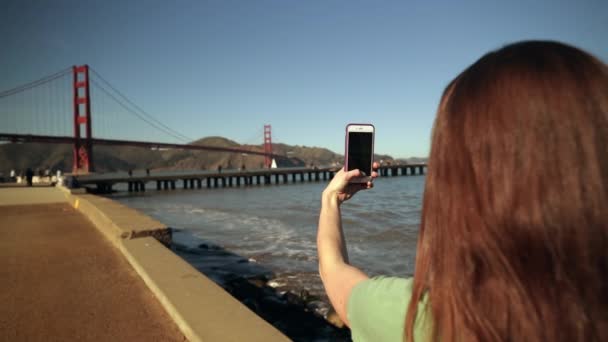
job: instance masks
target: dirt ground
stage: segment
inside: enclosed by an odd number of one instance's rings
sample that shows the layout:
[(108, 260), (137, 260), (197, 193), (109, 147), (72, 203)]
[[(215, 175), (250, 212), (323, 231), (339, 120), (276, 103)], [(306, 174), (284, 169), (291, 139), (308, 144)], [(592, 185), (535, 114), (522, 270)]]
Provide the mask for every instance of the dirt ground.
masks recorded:
[(0, 206), (0, 341), (185, 341), (184, 337), (148, 288), (116, 248), (107, 241), (84, 216), (65, 203)]

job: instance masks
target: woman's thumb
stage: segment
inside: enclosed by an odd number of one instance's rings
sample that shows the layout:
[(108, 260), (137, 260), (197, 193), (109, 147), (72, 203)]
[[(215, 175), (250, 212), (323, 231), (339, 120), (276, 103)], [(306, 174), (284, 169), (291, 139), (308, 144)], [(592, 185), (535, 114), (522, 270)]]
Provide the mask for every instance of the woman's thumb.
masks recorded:
[(359, 169), (353, 169), (355, 170), (351, 170), (346, 173), (346, 179), (349, 180), (353, 178), (359, 177), (363, 174), (362, 173)]

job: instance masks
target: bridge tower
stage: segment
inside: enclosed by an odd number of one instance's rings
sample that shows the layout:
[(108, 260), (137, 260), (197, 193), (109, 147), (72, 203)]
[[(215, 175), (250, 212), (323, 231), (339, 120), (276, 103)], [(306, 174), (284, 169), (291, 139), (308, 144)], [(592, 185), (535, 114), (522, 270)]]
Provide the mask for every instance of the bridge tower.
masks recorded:
[(265, 166), (266, 168), (270, 168), (272, 163), (272, 157), (270, 156), (272, 153), (272, 148), (271, 129), (271, 125), (264, 125), (264, 144), (265, 162)]
[[(75, 141), (73, 147), (73, 173), (86, 173), (94, 171), (92, 147), (91, 109), (89, 79), (89, 68), (87, 64), (80, 66), (73, 66), (73, 95), (74, 117), (74, 133)], [(81, 133), (85, 133), (83, 137)]]

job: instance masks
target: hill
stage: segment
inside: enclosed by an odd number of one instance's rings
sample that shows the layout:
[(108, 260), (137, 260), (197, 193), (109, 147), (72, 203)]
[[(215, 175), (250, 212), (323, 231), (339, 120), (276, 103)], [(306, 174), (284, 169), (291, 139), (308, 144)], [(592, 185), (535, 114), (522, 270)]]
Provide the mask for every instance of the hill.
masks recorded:
[[(146, 148), (123, 146), (96, 146), (93, 151), (95, 167), (98, 172), (122, 171), (132, 169), (173, 170), (198, 169), (216, 169), (221, 165), (224, 169), (244, 167), (248, 169), (254, 169), (263, 167), (265, 157), (251, 154), (241, 154), (207, 151), (197, 151), (172, 149), (164, 150), (154, 150)], [(0, 171), (7, 175), (12, 168), (18, 171), (31, 167), (35, 169), (45, 169), (70, 171), (72, 166), (72, 149), (70, 145), (55, 145), (34, 143), (14, 144), (0, 144)], [(273, 144), (273, 153), (286, 156), (277, 160), (278, 165), (283, 167), (298, 166), (325, 166), (343, 164), (344, 156), (331, 151), (325, 148), (282, 144), (284, 143)], [(252, 151), (263, 151), (263, 145), (242, 145), (234, 141), (221, 137), (205, 137), (194, 142), (192, 144), (222, 147), (236, 147), (248, 149)], [(375, 159), (379, 160), (395, 162), (390, 155), (375, 155)], [(397, 162), (416, 162), (425, 161), (425, 158), (398, 159)]]
[[(239, 154), (209, 151), (173, 150), (154, 150), (146, 148), (123, 146), (95, 146), (93, 152), (95, 166), (97, 172), (105, 172), (135, 169), (178, 170), (185, 169), (216, 169), (220, 165), (224, 168), (238, 168), (244, 166), (248, 169), (263, 167), (265, 157), (248, 154)], [(66, 172), (71, 170), (72, 164), (72, 147), (68, 145), (57, 145), (34, 143), (12, 144), (0, 144), (0, 171), (6, 175), (13, 169), (20, 171), (30, 167), (34, 169), (60, 169)], [(323, 148), (299, 146), (291, 146), (284, 144), (273, 144), (273, 153), (287, 156), (276, 161), (282, 166), (329, 165), (343, 157)], [(222, 147), (237, 147), (259, 151), (263, 151), (263, 145), (241, 145), (231, 140), (221, 137), (207, 137), (196, 141), (192, 144)]]

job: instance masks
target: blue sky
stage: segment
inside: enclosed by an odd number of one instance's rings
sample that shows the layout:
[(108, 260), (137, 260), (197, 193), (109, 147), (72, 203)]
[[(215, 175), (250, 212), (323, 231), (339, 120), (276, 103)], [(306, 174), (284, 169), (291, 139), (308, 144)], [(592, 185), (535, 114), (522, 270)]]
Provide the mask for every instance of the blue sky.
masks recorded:
[(88, 64), (145, 110), (184, 135), (195, 138), (216, 135), (247, 143), (262, 143), (263, 124), (272, 124), (274, 142), (325, 147), (342, 154), (345, 125), (350, 122), (371, 122), (377, 127), (376, 152), (390, 154), (396, 157), (427, 156), (437, 102), (445, 85), (462, 70), (485, 53), (507, 43), (525, 39), (551, 39), (571, 43), (608, 62), (608, 1), (438, 1), (317, 1), (291, 0), (139, 1), (30, 1), (4, 0), (0, 14), (0, 91), (55, 72), (75, 64)]

